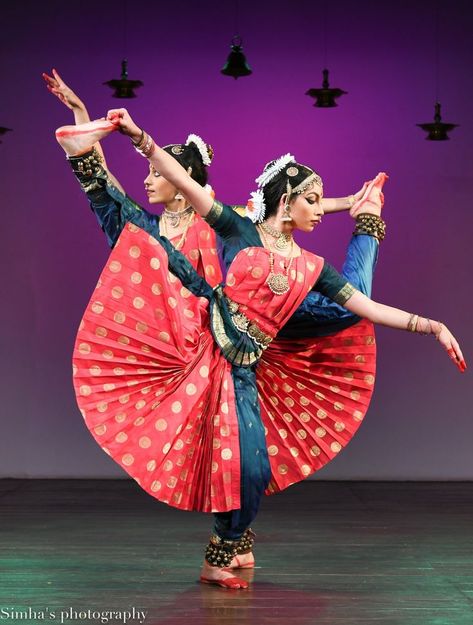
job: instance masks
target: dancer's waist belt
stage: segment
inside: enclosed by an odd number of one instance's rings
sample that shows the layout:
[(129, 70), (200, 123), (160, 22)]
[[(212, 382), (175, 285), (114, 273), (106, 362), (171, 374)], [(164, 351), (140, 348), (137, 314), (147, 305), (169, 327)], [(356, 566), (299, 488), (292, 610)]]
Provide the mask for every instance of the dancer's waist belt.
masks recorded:
[(249, 367), (256, 363), (270, 343), (274, 338), (262, 330), (257, 323), (249, 319), (240, 309), (240, 305), (225, 295), (221, 285), (214, 288), (210, 306), (211, 317), (210, 322), (212, 332), (214, 339), (219, 346), (223, 354), (228, 361), (236, 366)]
[(236, 328), (242, 332), (245, 332), (258, 345), (264, 349), (266, 349), (273, 339), (273, 338), (262, 330), (261, 329), (256, 322), (250, 320), (240, 309), (240, 305), (226, 295), (225, 296), (232, 321)]

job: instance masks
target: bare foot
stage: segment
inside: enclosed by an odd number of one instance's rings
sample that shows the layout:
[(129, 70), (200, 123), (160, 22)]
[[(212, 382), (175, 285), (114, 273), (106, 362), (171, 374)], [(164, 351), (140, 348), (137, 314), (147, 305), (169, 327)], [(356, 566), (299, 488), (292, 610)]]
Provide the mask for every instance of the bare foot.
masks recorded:
[(117, 125), (103, 119), (78, 125), (71, 125), (58, 128), (55, 133), (57, 140), (68, 156), (75, 156), (86, 153), (96, 143), (112, 132), (118, 129)]
[(255, 561), (253, 553), (249, 552), (250, 553), (241, 554), (234, 557), (228, 569), (247, 568), (255, 568)]
[(384, 184), (388, 177), (384, 172), (380, 172), (368, 186), (363, 196), (353, 206), (350, 210), (350, 215), (356, 218), (359, 214), (366, 213), (380, 216), (383, 204), (384, 204), (384, 196), (382, 190)]
[(200, 581), (204, 583), (220, 585), (225, 588), (238, 589), (247, 589), (249, 585), (247, 581), (237, 577), (230, 572), (229, 569), (225, 569), (220, 567), (211, 566), (205, 559), (201, 570)]

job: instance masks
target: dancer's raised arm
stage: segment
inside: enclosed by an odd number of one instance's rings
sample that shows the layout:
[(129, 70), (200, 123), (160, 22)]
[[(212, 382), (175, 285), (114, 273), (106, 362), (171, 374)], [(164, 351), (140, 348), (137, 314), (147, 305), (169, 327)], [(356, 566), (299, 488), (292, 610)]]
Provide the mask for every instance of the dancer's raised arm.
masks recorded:
[(138, 151), (149, 160), (154, 169), (181, 191), (197, 213), (204, 217), (208, 214), (213, 204), (213, 199), (189, 174), (174, 158), (156, 145), (151, 137), (136, 125), (125, 108), (109, 110), (106, 118), (115, 125), (124, 134), (129, 136)]
[(46, 83), (48, 90), (54, 95), (69, 109), (73, 112), (75, 123), (80, 124), (90, 122), (90, 117), (87, 109), (84, 103), (77, 95), (63, 80), (56, 69), (52, 68), (52, 77), (43, 71), (42, 76)]
[[(67, 108), (71, 110), (74, 116), (75, 125), (79, 125), (90, 122), (90, 116), (87, 108), (85, 104), (73, 90), (66, 84), (54, 67), (52, 70), (52, 77), (43, 71), (42, 76), (45, 81), (48, 90), (60, 100)], [(97, 151), (103, 159), (104, 168), (107, 169), (104, 152), (98, 141), (94, 146)], [(117, 185), (121, 190), (121, 185)]]
[(363, 197), (367, 188), (371, 181), (371, 180), (365, 182), (360, 190), (353, 194), (348, 195), (348, 196), (332, 198), (327, 197), (322, 199), (321, 204), (325, 214), (335, 213), (347, 211), (351, 212), (353, 208)]

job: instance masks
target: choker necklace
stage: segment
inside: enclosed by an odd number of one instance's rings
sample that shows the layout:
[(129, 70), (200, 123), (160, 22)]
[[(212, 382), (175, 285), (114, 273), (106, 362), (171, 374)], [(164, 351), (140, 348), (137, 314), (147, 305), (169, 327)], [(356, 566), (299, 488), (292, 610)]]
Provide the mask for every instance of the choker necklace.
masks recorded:
[(172, 228), (178, 228), (182, 217), (187, 214), (194, 212), (192, 206), (189, 206), (180, 211), (171, 211), (165, 208), (163, 214), (166, 219), (169, 223)]
[(292, 264), (294, 247), (294, 240), (291, 235), (291, 248), (289, 261), (283, 272), (284, 273), (274, 273), (274, 255), (263, 232), (262, 234), (263, 241), (269, 249), (270, 253), (269, 259), (270, 271), (266, 282), (271, 292), (277, 295), (282, 295), (286, 293), (290, 290), (289, 277), (289, 270)]
[(285, 250), (289, 244), (293, 242), (293, 238), (292, 234), (286, 234), (278, 230), (269, 224), (263, 221), (259, 225), (265, 232), (271, 236), (276, 239), (274, 246), (277, 250)]
[[(185, 242), (188, 231), (193, 221), (194, 213), (191, 213), (186, 225), (178, 242), (174, 243), (173, 245), (177, 250), (181, 250)], [(165, 237), (169, 239), (169, 236), (167, 230), (167, 225), (165, 220), (160, 220), (160, 234)], [(162, 229), (161, 227), (162, 223)]]

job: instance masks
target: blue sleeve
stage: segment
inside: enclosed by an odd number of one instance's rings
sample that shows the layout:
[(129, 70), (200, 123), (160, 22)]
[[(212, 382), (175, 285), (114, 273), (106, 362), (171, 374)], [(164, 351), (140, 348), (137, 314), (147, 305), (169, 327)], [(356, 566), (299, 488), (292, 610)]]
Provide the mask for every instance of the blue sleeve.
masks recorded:
[(248, 247), (262, 247), (262, 243), (255, 225), (249, 218), (240, 216), (236, 210), (231, 206), (215, 201), (211, 209), (204, 219), (216, 232), (219, 238), (219, 252), (227, 271), (229, 266), (239, 251)]
[(86, 192), (90, 206), (95, 215), (100, 226), (106, 236), (109, 245), (113, 248), (127, 222), (132, 222), (154, 236), (159, 236), (159, 217), (150, 213), (141, 207), (128, 196), (124, 194), (106, 177), (98, 185), (95, 189)]

